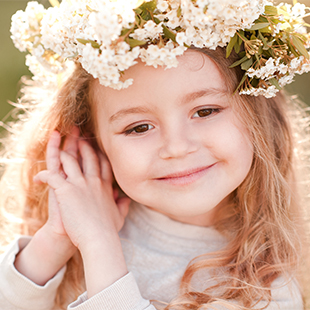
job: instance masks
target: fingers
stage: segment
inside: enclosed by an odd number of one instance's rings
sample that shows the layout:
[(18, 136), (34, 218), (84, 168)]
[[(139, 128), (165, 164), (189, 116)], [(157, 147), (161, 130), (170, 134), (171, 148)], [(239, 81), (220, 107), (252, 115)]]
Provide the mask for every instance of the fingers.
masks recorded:
[(82, 159), (82, 163), (83, 171), (85, 177), (90, 177), (94, 176), (96, 177), (100, 177), (100, 169), (98, 157), (95, 151), (89, 143), (83, 140), (78, 140), (78, 145)]
[(44, 171), (40, 171), (37, 175), (35, 175), (33, 179), (35, 183), (46, 183), (52, 188), (55, 190), (67, 184), (66, 181), (59, 173), (51, 171), (46, 170), (42, 170)]
[(73, 180), (82, 176), (87, 177), (100, 177), (104, 180), (112, 184), (113, 180), (113, 175), (109, 161), (100, 151), (96, 152), (88, 142), (79, 138), (80, 131), (78, 127), (73, 126), (70, 135), (67, 136), (64, 142), (63, 151), (60, 150), (61, 138), (60, 133), (56, 131), (53, 132), (47, 145), (47, 152), (46, 156), (47, 166), (47, 170), (59, 173), (65, 179), (66, 175), (69, 179)]
[(78, 157), (78, 141), (80, 133), (80, 131), (78, 127), (73, 125), (70, 135), (67, 136), (64, 142), (63, 150), (67, 152), (69, 154), (77, 159)]
[(72, 155), (64, 151), (60, 151), (60, 159), (62, 166), (64, 172), (67, 177), (67, 179), (73, 181), (78, 179), (82, 177), (83, 175), (79, 164), (77, 159)]
[(54, 131), (51, 135), (47, 145), (46, 154), (46, 160), (47, 168), (48, 170), (58, 172), (60, 168), (60, 160), (59, 155), (60, 157), (60, 151), (59, 149), (61, 141), (61, 137), (59, 133), (60, 132)]

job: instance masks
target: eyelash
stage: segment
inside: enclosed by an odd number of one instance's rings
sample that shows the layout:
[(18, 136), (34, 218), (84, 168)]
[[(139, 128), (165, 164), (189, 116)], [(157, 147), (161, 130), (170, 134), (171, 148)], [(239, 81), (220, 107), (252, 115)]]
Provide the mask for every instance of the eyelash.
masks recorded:
[[(149, 128), (146, 130), (141, 132), (137, 132), (136, 129), (140, 127), (146, 126), (154, 128), (155, 127), (149, 124), (140, 124), (138, 125), (133, 127), (129, 129), (124, 131), (124, 134), (127, 135), (134, 134), (138, 134), (136, 135), (142, 134), (150, 130), (150, 128)], [(220, 108), (203, 108), (205, 109), (200, 109), (195, 112), (194, 115), (199, 112), (204, 111), (208, 111), (211, 112), (207, 115), (203, 116), (198, 116), (198, 118), (206, 118), (210, 116), (215, 113), (219, 113), (221, 110)], [(195, 118), (197, 117), (192, 116)]]

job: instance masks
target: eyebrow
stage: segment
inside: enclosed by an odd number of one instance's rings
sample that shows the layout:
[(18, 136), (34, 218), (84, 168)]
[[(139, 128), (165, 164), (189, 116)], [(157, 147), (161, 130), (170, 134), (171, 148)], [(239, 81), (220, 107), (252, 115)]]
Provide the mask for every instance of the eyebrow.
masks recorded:
[[(210, 88), (201, 90), (190, 93), (189, 93), (182, 97), (180, 105), (191, 102), (205, 96), (213, 95), (220, 96), (226, 96), (228, 93), (228, 91), (224, 89)], [(122, 109), (114, 114), (109, 118), (109, 122), (111, 123), (122, 118), (123, 117), (130, 114), (145, 114), (150, 113), (151, 110), (146, 107), (138, 107), (140, 106), (136, 107)]]

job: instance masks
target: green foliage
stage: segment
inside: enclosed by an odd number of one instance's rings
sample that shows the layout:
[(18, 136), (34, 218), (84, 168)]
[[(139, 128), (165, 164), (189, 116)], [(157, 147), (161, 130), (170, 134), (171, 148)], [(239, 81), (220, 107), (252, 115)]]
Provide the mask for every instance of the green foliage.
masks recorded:
[[(263, 67), (268, 59), (271, 57), (275, 59), (281, 59), (281, 64), (288, 65), (292, 59), (302, 56), (309, 60), (309, 54), (305, 44), (310, 39), (295, 31), (295, 25), (306, 27), (310, 25), (302, 21), (301, 17), (295, 17), (288, 12), (286, 6), (275, 6), (269, 5), (265, 7), (265, 12), (256, 20), (251, 28), (243, 30), (239, 30), (231, 39), (226, 48), (226, 57), (228, 58), (233, 50), (238, 54), (239, 60), (235, 61), (230, 67), (241, 66), (241, 70), (248, 71), (251, 67), (254, 71)], [(272, 85), (279, 89), (281, 88), (277, 80), (282, 76), (280, 72), (276, 72), (275, 76), (263, 81), (255, 77), (250, 78), (246, 73), (237, 89), (245, 89), (251, 87), (266, 87), (267, 84)]]

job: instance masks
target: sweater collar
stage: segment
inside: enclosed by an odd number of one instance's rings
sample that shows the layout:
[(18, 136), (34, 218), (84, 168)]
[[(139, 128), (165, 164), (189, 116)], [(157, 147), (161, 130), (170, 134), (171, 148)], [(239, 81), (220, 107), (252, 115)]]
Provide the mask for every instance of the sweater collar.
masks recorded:
[(130, 209), (130, 213), (129, 215), (136, 223), (136, 225), (142, 224), (146, 230), (147, 229), (151, 228), (159, 232), (179, 238), (191, 240), (198, 240), (206, 242), (226, 243), (227, 241), (225, 237), (218, 231), (213, 227), (205, 227), (193, 225), (176, 221), (165, 215), (149, 208), (136, 202), (132, 202)]

